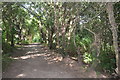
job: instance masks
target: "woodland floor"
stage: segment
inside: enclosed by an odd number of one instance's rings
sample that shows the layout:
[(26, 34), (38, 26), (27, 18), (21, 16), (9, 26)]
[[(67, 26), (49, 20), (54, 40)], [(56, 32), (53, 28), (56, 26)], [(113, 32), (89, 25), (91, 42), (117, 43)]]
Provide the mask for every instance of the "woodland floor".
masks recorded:
[(13, 52), (13, 58), (15, 59), (3, 73), (3, 78), (106, 78), (106, 76), (102, 74), (98, 74), (94, 71), (93, 70), (87, 71), (86, 70), (83, 66), (79, 64), (75, 61), (67, 57), (63, 59), (60, 54), (55, 53), (54, 51), (50, 50), (46, 47), (41, 45), (25, 45), (21, 48), (19, 48)]

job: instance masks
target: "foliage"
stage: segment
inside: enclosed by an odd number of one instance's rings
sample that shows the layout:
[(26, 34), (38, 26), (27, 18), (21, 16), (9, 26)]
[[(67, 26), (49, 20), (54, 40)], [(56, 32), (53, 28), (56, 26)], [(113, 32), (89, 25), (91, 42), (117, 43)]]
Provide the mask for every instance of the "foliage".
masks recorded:
[(99, 57), (100, 63), (99, 64), (104, 71), (112, 73), (113, 72), (114, 72), (115, 67), (116, 69), (116, 63), (114, 51), (113, 52), (112, 46), (111, 46), (108, 44), (107, 43), (105, 47), (104, 45), (104, 49), (101, 49), (101, 53)]
[(39, 43), (40, 41), (40, 37), (38, 33), (35, 35), (34, 36), (32, 42), (34, 43), (35, 42)]
[[(2, 43), (2, 48), (3, 54), (5, 54), (12, 51), (13, 49), (10, 45), (9, 43)], [(3, 47), (3, 45), (4, 45), (4, 46)]]
[(93, 60), (94, 59), (92, 55), (92, 54), (85, 52), (83, 56), (84, 61), (83, 59), (83, 61), (88, 64), (90, 64)]
[(4, 71), (13, 60), (11, 59), (9, 54), (6, 54), (2, 55), (2, 68)]
[(74, 45), (73, 39), (71, 39), (69, 43), (69, 45), (67, 45), (66, 50), (67, 55), (73, 56), (77, 56), (77, 54), (75, 53), (77, 53), (76, 49)]
[[(3, 21), (2, 26), (3, 32), (2, 30), (2, 35), (3, 53), (9, 53), (12, 49), (12, 48), (18, 44), (40, 43), (47, 45), (50, 49), (55, 49), (59, 52), (65, 56), (67, 55), (74, 56), (78, 57), (76, 56), (82, 55), (80, 56), (84, 58), (81, 60), (88, 64), (92, 64), (97, 59), (99, 59), (100, 63), (99, 64), (104, 71), (106, 70), (110, 72), (111, 71), (113, 72), (117, 66), (115, 65), (116, 61), (115, 53), (113, 47), (113, 39), (114, 37), (112, 36), (113, 32), (111, 29), (111, 25), (109, 23), (108, 16), (106, 12), (106, 4), (100, 3), (86, 3), (88, 2), (82, 3), (58, 3), (60, 2), (52, 3), (39, 3), (41, 2), (36, 3), (32, 2), (24, 3), (10, 3), (4, 2), (3, 5), (2, 10), (3, 14), (2, 19)], [(119, 13), (120, 4), (115, 2), (114, 7), (114, 11), (116, 22), (119, 23), (120, 16)], [(119, 29), (120, 27), (118, 27), (118, 34), (119, 32), (120, 33)], [(120, 26), (119, 24), (117, 25)], [(120, 36), (119, 34), (117, 35)]]

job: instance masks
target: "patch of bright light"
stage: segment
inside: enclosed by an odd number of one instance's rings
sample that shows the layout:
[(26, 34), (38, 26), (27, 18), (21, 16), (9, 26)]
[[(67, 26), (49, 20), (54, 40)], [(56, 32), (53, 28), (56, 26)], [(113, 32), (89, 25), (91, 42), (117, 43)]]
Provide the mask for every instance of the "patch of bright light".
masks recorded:
[(17, 38), (20, 36), (16, 35), (14, 36)]
[(26, 75), (24, 74), (20, 74), (16, 76), (16, 78), (23, 77)]
[(46, 54), (31, 54), (33, 55), (29, 55), (18, 57), (12, 58), (15, 59), (26, 59), (33, 58), (45, 55)]
[(35, 53), (38, 53), (40, 51), (29, 51), (25, 54)]
[(37, 69), (32, 70), (35, 71), (37, 71)]

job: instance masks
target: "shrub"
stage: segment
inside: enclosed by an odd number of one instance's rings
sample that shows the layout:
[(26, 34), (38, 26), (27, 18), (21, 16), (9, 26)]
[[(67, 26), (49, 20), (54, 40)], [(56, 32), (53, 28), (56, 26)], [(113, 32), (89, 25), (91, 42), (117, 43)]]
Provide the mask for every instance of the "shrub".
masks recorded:
[(2, 68), (4, 71), (11, 62), (13, 60), (10, 58), (10, 54), (3, 54), (2, 57)]
[(12, 51), (12, 48), (9, 43), (7, 43), (3, 42), (2, 47), (3, 54), (5, 54)]
[(109, 45), (108, 47), (108, 44), (106, 44), (104, 49), (101, 49), (101, 53), (99, 57), (100, 63), (99, 62), (99, 67), (101, 67), (103, 71), (104, 70), (106, 72), (110, 72), (111, 73), (115, 70), (116, 66), (116, 62), (115, 55), (114, 51), (112, 50), (112, 46)]

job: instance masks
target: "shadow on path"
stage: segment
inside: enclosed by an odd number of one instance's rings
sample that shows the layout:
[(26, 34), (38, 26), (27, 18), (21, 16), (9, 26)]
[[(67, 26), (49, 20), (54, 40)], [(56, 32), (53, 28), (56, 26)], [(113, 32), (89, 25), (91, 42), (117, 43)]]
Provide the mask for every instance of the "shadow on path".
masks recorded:
[(85, 73), (85, 69), (82, 66), (78, 65), (75, 61), (71, 60), (68, 58), (63, 59), (63, 57), (59, 54), (55, 52), (50, 50), (46, 47), (41, 45), (32, 44), (30, 45), (23, 45), (23, 46), (18, 48), (18, 49), (14, 51), (13, 56), (11, 58), (15, 59), (8, 68), (4, 73), (3, 71), (3, 78), (102, 78), (107, 76), (101, 75), (103, 74), (98, 75), (94, 72), (96, 71), (86, 72)]

